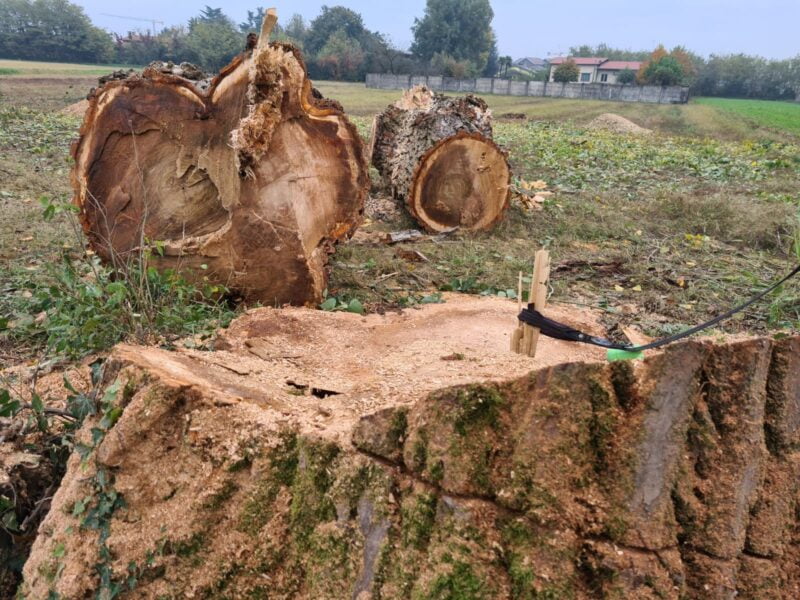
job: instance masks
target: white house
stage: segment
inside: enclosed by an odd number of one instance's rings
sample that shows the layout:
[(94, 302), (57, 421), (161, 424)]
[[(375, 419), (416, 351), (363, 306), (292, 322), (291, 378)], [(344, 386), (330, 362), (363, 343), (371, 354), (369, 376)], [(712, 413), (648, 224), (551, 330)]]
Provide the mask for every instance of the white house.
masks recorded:
[(595, 57), (557, 57), (549, 60), (550, 64), (550, 74), (549, 81), (554, 81), (553, 76), (556, 67), (571, 59), (578, 67), (580, 72), (578, 78), (578, 83), (616, 83), (618, 74), (622, 71), (626, 69), (630, 70), (634, 72), (638, 71), (642, 63), (637, 61), (612, 61), (605, 58)]

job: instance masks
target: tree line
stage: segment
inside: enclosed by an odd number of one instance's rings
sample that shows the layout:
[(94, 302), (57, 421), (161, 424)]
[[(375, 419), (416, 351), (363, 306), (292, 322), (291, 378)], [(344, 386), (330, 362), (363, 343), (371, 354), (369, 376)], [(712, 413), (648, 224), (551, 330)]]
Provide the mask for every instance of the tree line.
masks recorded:
[[(362, 81), (368, 72), (407, 74), (438, 74), (455, 77), (500, 76), (515, 78), (537, 78), (512, 66), (511, 56), (498, 57), (496, 36), (491, 24), (494, 14), (489, 0), (427, 0), (425, 11), (412, 25), (413, 42), (409, 52), (396, 47), (387, 35), (367, 29), (360, 14), (342, 6), (323, 6), (319, 15), (309, 22), (297, 13), (277, 27), (273, 38), (293, 43), (303, 50), (311, 78)], [(68, 0), (0, 0), (0, 57), (44, 61), (108, 63), (142, 66), (154, 60), (188, 61), (215, 72), (243, 50), (247, 32), (259, 32), (264, 13), (262, 7), (249, 11), (244, 22), (236, 23), (219, 8), (207, 6), (184, 25), (170, 27), (158, 32), (132, 32), (125, 36), (112, 35), (94, 25), (82, 9)], [(743, 54), (703, 57), (680, 46), (669, 51), (660, 46), (654, 52), (625, 50), (603, 45), (570, 47), (571, 56), (601, 56), (612, 60), (645, 61), (638, 73), (621, 73), (623, 81), (669, 85), (676, 83), (689, 85), (693, 95), (775, 99), (791, 99), (800, 93), (800, 55), (792, 59), (772, 60)], [(573, 81), (575, 66), (565, 62), (557, 74), (559, 80)], [(546, 71), (537, 74), (541, 78), (548, 76)]]
[[(274, 40), (291, 42), (302, 49), (311, 77), (344, 80), (363, 80), (367, 72), (443, 74), (461, 77), (495, 73), (497, 69), (496, 37), (491, 27), (493, 15), (489, 0), (428, 0), (424, 15), (413, 23), (414, 42), (410, 52), (399, 50), (386, 35), (367, 29), (360, 14), (342, 6), (323, 6), (320, 14), (309, 22), (297, 13), (278, 26), (273, 35)], [(131, 32), (125, 36), (113, 35), (94, 25), (82, 8), (66, 0), (0, 0), (0, 57), (44, 61), (104, 63), (142, 66), (154, 60), (189, 61), (211, 71), (218, 70), (244, 49), (246, 33), (259, 31), (264, 15), (263, 7), (249, 11), (244, 22), (236, 23), (219, 8), (207, 6), (184, 25), (170, 27), (158, 32)]]

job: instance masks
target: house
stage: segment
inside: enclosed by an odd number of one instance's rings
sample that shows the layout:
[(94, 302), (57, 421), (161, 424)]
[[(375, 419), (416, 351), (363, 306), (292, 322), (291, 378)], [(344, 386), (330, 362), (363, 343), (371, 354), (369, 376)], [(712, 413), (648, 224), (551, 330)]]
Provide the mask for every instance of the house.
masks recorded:
[(620, 72), (626, 69), (636, 72), (640, 68), (642, 63), (637, 61), (616, 61), (598, 57), (557, 57), (549, 60), (550, 66), (550, 74), (549, 81), (554, 81), (553, 76), (554, 71), (557, 66), (571, 59), (578, 67), (580, 72), (578, 79), (578, 83), (616, 83), (617, 77)]
[(635, 73), (640, 69), (642, 62), (638, 61), (614, 61), (610, 60), (600, 64), (597, 71), (598, 77), (597, 82), (604, 83), (617, 83), (617, 76), (624, 70), (629, 70)]
[(541, 58), (531, 57), (525, 57), (514, 61), (513, 66), (532, 72), (536, 72), (544, 70), (549, 67), (549, 62)]

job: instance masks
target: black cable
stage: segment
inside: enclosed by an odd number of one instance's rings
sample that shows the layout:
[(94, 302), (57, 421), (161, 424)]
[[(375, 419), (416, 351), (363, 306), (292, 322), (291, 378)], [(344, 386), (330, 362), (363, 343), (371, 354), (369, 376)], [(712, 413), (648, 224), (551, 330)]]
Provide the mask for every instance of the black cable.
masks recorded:
[(610, 349), (623, 350), (629, 352), (639, 352), (659, 348), (692, 335), (719, 323), (744, 310), (757, 302), (799, 273), (800, 273), (800, 263), (796, 268), (779, 281), (746, 302), (706, 322), (679, 333), (644, 345), (638, 346), (619, 344), (603, 338), (595, 337), (548, 318), (533, 308), (532, 303), (519, 314), (519, 320), (531, 326), (539, 328), (542, 335), (557, 339), (585, 343)]

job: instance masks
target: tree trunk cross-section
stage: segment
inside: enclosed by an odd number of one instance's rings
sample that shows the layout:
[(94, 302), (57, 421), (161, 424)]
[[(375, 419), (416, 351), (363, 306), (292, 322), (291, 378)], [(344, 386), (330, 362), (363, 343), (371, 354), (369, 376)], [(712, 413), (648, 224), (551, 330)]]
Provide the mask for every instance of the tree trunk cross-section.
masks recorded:
[(164, 252), (151, 258), (159, 268), (175, 268), (190, 277), (200, 274), (249, 298), (270, 305), (315, 303), (325, 288), (325, 264), (335, 242), (348, 237), (359, 224), (369, 184), (367, 167), (358, 133), (336, 102), (322, 99), (312, 89), (300, 51), (290, 45), (266, 42), (276, 17), (268, 14), (258, 45), (233, 60), (204, 90), (199, 83), (153, 68), (121, 80), (110, 81), (91, 94), (90, 105), (72, 154), (75, 160), (72, 176), (75, 198), (90, 245), (106, 262), (124, 262), (147, 245), (158, 242)]
[(505, 153), (492, 141), (491, 113), (484, 101), (474, 96), (451, 98), (433, 93), (423, 87), (417, 87), (405, 93), (401, 100), (389, 107), (375, 119), (371, 144), (372, 162), (395, 197), (404, 201), (411, 215), (427, 230), (437, 232), (458, 228), (469, 230), (487, 230), (501, 218), (509, 200), (510, 171)]

